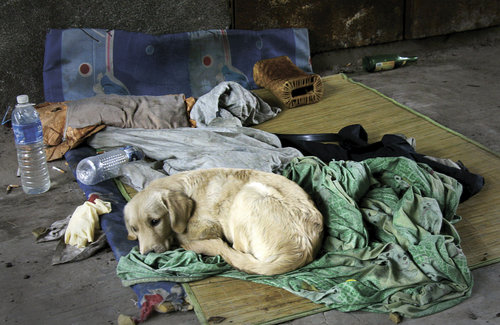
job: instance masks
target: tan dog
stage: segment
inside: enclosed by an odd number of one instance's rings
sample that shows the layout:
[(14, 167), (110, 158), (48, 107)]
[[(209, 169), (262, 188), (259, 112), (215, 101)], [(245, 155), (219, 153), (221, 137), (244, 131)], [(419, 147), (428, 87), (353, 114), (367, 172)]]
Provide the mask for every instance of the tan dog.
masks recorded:
[(250, 273), (268, 275), (279, 274), (294, 270), (312, 261), (321, 245), (323, 222), (322, 216), (304, 190), (297, 184), (283, 176), (254, 170), (216, 168), (180, 173), (153, 181), (142, 191), (136, 194), (124, 209), (125, 223), (131, 240), (139, 240), (140, 253), (145, 254), (151, 251), (162, 252), (171, 248), (176, 241), (185, 249), (212, 256), (220, 255), (227, 263), (240, 270)]

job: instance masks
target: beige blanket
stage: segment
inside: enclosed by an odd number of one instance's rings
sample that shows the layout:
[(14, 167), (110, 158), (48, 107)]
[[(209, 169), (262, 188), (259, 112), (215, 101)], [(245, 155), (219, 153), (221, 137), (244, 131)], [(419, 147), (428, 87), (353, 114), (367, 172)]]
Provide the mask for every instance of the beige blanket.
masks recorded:
[(107, 125), (125, 128), (143, 128), (150, 129), (173, 128), (191, 126), (188, 115), (195, 101), (192, 97), (186, 98), (182, 95), (148, 96), (134, 96), (101, 95), (94, 97), (71, 102), (45, 103), (36, 106), (39, 113), (43, 128), (44, 141), (46, 145), (47, 160), (50, 161), (62, 158), (65, 152), (79, 145), (88, 137), (104, 129)]
[(159, 96), (123, 96), (109, 94), (111, 95), (98, 95), (93, 97), (66, 103), (68, 107), (67, 114), (67, 126), (74, 128), (80, 128), (92, 125), (104, 125), (127, 128), (166, 129), (189, 126), (188, 117), (186, 107), (185, 98), (183, 94)]

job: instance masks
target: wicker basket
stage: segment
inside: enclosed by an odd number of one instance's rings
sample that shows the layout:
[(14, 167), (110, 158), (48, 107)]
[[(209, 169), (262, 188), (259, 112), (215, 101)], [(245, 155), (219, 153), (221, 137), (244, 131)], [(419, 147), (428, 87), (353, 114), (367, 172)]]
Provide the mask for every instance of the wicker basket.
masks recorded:
[(303, 105), (314, 103), (319, 101), (323, 94), (323, 84), (320, 76), (316, 74), (310, 74), (305, 72), (299, 68), (286, 56), (281, 56), (273, 58), (259, 61), (253, 66), (253, 77), (256, 84), (271, 91), (286, 107), (291, 108)]

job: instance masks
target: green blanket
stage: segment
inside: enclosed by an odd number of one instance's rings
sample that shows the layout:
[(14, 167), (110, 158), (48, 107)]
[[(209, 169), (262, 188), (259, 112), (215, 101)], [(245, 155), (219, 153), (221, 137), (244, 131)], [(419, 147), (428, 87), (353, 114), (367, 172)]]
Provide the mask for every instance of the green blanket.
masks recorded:
[(362, 162), (344, 161), (332, 161), (328, 166), (313, 156), (296, 159), (285, 168), (284, 175), (302, 186), (312, 197), (325, 218), (325, 237), (322, 250), (315, 261), (295, 271), (276, 276), (263, 276), (251, 275), (234, 270), (219, 257), (205, 257), (180, 249), (161, 254), (142, 255), (135, 249), (119, 261), (117, 272), (124, 285), (163, 280), (182, 282), (195, 280), (214, 275), (238, 278), (279, 287), (318, 303), (343, 311), (361, 310), (379, 312), (397, 312), (407, 317), (418, 317), (437, 312), (455, 305), (470, 296), (473, 281), (466, 259), (459, 245), (460, 239), (453, 225), (460, 218), (455, 215), (461, 192), (461, 185), (453, 178), (435, 172), (426, 165), (404, 158), (373, 158)]

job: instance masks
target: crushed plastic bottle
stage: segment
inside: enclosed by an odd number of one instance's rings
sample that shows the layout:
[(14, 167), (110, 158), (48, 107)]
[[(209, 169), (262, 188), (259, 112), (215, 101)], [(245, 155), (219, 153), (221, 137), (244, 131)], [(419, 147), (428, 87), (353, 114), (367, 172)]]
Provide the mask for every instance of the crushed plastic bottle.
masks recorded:
[(94, 185), (106, 180), (117, 177), (121, 175), (121, 167), (122, 165), (131, 161), (140, 160), (144, 158), (144, 153), (138, 148), (131, 146), (128, 146), (116, 149), (94, 156), (86, 158), (80, 161), (78, 165), (77, 164), (76, 174), (78, 181), (86, 185)]

